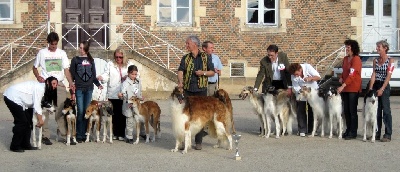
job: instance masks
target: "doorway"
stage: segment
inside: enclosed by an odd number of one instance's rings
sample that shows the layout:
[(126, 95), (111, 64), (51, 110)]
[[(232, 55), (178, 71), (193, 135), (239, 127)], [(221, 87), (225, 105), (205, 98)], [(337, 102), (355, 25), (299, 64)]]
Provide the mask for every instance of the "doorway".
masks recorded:
[[(90, 42), (91, 48), (98, 49), (104, 48), (105, 45), (108, 45), (108, 41), (107, 37), (108, 33), (108, 29), (105, 27), (102, 28), (103, 24), (109, 22), (109, 0), (62, 0), (62, 22), (64, 23), (62, 29), (63, 34), (66, 40), (63, 39), (62, 43), (63, 49), (74, 49), (78, 43), (84, 40), (89, 40)], [(79, 24), (80, 27), (77, 31), (76, 26), (74, 29), (75, 24)]]

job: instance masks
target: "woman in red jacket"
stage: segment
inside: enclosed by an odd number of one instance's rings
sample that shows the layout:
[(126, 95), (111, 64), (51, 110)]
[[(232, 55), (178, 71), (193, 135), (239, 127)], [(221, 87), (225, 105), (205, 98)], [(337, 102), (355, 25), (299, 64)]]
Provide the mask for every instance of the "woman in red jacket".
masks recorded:
[(347, 40), (343, 43), (345, 44), (346, 52), (347, 56), (343, 59), (342, 67), (343, 71), (341, 78), (338, 80), (343, 84), (336, 90), (342, 95), (342, 99), (344, 110), (345, 117), (346, 121), (346, 125), (347, 127), (345, 132), (342, 137), (346, 140), (354, 139), (357, 135), (358, 122), (357, 109), (359, 94), (361, 90), (361, 86), (362, 82), (361, 77), (361, 73), (362, 63), (359, 54), (360, 50), (358, 42), (354, 40)]

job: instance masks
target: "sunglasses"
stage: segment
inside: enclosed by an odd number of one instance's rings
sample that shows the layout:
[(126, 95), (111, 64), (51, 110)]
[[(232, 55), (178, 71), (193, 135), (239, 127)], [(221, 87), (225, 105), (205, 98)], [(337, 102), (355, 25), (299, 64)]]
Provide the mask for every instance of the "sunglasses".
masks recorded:
[(121, 58), (122, 60), (123, 56), (115, 56), (115, 58)]

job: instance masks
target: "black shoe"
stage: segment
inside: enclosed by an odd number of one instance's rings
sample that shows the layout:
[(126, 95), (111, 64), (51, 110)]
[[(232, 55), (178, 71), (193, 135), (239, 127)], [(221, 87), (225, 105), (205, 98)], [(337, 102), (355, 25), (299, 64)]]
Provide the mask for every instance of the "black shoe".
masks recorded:
[(348, 140), (355, 139), (357, 136), (358, 135), (354, 135), (350, 134), (348, 135), (343, 139)]
[(140, 137), (144, 140), (146, 140), (146, 135), (140, 135)]
[(45, 137), (43, 138), (42, 139), (42, 143), (46, 145), (52, 145), (52, 143), (49, 138)]
[(124, 142), (131, 144), (135, 143), (134, 142), (133, 139), (126, 139), (126, 141)]
[(11, 151), (21, 153), (26, 152), (22, 149), (10, 149)]
[(348, 136), (348, 132), (346, 132), (342, 134), (342, 138), (346, 138)]
[(81, 138), (77, 138), (77, 142), (80, 143), (84, 142), (83, 141), (83, 139)]

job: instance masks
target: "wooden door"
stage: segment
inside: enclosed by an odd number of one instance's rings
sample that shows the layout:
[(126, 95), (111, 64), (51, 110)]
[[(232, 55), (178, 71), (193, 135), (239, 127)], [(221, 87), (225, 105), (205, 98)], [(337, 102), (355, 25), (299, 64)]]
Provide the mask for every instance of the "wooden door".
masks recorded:
[[(91, 49), (98, 49), (103, 48), (108, 45), (108, 41), (107, 37), (108, 33), (108, 29), (106, 27), (102, 27), (104, 23), (109, 23), (108, 0), (63, 0), (62, 3), (63, 14), (62, 18), (63, 26), (63, 34), (66, 40), (63, 40), (63, 48), (68, 49), (77, 48), (78, 43), (84, 40), (89, 40), (91, 43)], [(79, 29), (76, 28), (75, 23), (80, 25)]]

